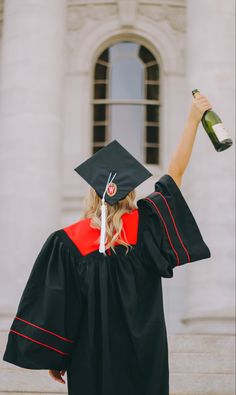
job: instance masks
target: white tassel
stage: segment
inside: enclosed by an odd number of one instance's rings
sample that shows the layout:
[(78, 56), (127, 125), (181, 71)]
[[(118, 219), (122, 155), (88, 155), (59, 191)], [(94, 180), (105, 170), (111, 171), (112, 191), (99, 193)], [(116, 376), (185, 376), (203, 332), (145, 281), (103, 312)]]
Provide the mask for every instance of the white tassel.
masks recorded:
[(105, 251), (105, 245), (106, 227), (106, 211), (107, 209), (104, 198), (103, 200), (102, 198), (101, 213), (101, 232), (100, 241), (99, 252), (104, 253)]
[(106, 228), (106, 214), (107, 207), (105, 201), (105, 196), (109, 183), (111, 183), (115, 177), (117, 173), (115, 173), (110, 182), (110, 178), (112, 173), (110, 172), (107, 182), (106, 187), (103, 194), (101, 208), (101, 224), (100, 239), (99, 252), (104, 253), (105, 253), (105, 246)]

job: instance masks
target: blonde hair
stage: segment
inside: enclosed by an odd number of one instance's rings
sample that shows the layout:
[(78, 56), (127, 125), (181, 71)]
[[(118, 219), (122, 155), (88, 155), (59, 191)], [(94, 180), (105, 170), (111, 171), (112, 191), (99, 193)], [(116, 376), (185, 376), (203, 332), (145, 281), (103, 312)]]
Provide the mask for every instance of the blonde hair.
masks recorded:
[[(115, 242), (122, 245), (126, 246), (126, 254), (128, 253), (129, 247), (133, 249), (133, 246), (129, 244), (123, 228), (123, 221), (121, 217), (124, 213), (128, 213), (137, 208), (136, 204), (134, 202), (136, 195), (136, 190), (134, 189), (128, 193), (124, 199), (120, 200), (113, 205), (106, 204), (107, 208), (106, 231), (106, 238), (107, 248), (111, 248), (116, 253), (114, 246)], [(88, 197), (86, 199), (86, 208), (83, 215), (81, 219), (91, 218), (90, 226), (96, 229), (100, 229), (101, 225), (101, 199), (97, 192), (91, 186)], [(94, 242), (100, 244), (100, 234), (99, 238)], [(125, 240), (122, 240), (121, 235), (122, 231)]]

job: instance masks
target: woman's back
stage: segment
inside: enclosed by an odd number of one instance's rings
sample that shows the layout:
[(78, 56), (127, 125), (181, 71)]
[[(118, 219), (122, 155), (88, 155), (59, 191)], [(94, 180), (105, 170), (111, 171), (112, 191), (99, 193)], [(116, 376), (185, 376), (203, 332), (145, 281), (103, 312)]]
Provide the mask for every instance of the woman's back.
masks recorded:
[(81, 255), (77, 262), (78, 276), (80, 283), (81, 316), (77, 339), (69, 368), (67, 371), (70, 394), (76, 394), (78, 387), (81, 395), (105, 394), (114, 395), (122, 394), (127, 395), (155, 394), (160, 393), (164, 395), (168, 394), (168, 352), (162, 298), (161, 280), (157, 271), (151, 269), (142, 254), (141, 241), (145, 225), (144, 212), (138, 208), (122, 215), (123, 227), (127, 240), (133, 247), (126, 255), (126, 248), (116, 242), (115, 253), (111, 248), (106, 256), (98, 252), (98, 245), (93, 245), (99, 234), (99, 230), (90, 227), (90, 219), (85, 219), (63, 229), (61, 236), (68, 248), (72, 250), (74, 244), (79, 250)]
[(138, 200), (136, 209), (122, 215), (123, 227), (132, 248), (127, 252), (125, 245), (118, 245), (108, 254), (100, 253), (96, 241), (99, 230), (91, 228), (89, 217), (54, 232), (48, 237), (37, 258), (21, 299), (16, 316), (11, 327), (4, 360), (31, 369), (44, 369), (67, 370), (69, 395), (169, 395), (169, 376), (167, 336), (164, 313), (161, 277), (173, 278), (173, 270), (176, 266), (210, 257), (210, 252), (201, 235), (194, 218), (181, 192), (171, 177), (167, 173), (155, 183), (155, 191), (143, 199)]

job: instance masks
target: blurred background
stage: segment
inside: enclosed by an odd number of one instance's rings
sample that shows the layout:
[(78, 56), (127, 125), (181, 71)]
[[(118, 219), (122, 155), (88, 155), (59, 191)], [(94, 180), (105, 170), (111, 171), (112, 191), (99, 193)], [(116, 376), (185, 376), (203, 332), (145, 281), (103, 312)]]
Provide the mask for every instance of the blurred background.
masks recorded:
[[(84, 208), (85, 198), (90, 187), (72, 169), (115, 138), (152, 172), (153, 176), (137, 188), (137, 199), (153, 191), (155, 182), (167, 171), (168, 163), (182, 133), (192, 100), (192, 90), (196, 88), (206, 96), (222, 120), (234, 143), (232, 147), (222, 152), (216, 152), (207, 134), (200, 123), (191, 159), (183, 179), (181, 190), (193, 213), (212, 255), (210, 259), (176, 268), (173, 279), (163, 279), (164, 304), (170, 351), (171, 395), (201, 395), (205, 394), (234, 395), (235, 274), (235, 5), (233, 0), (62, 0), (0, 0), (0, 258), (0, 324), (1, 356), (5, 345), (6, 337), (32, 266), (40, 249), (50, 232), (77, 221)], [(50, 379), (45, 372), (32, 372), (0, 362), (0, 394), (25, 394), (66, 393), (64, 387)]]

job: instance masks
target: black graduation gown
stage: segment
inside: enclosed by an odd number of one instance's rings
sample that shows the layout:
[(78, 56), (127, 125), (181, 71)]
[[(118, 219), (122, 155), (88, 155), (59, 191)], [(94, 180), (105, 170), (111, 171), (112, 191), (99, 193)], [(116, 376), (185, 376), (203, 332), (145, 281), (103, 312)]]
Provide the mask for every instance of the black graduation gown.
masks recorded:
[(210, 257), (210, 251), (203, 239), (197, 224), (179, 188), (169, 174), (164, 174), (155, 184), (155, 191), (137, 202), (139, 217), (137, 242), (132, 250), (126, 255), (126, 248), (121, 245), (116, 247), (117, 256), (111, 251), (111, 255), (104, 256), (97, 250), (83, 256), (63, 228), (49, 235), (35, 262), (19, 303), (17, 312), (10, 329), (3, 360), (24, 368), (67, 370), (68, 395), (169, 395), (169, 374), (167, 334), (163, 307), (162, 278), (173, 278), (173, 269), (178, 266)]

